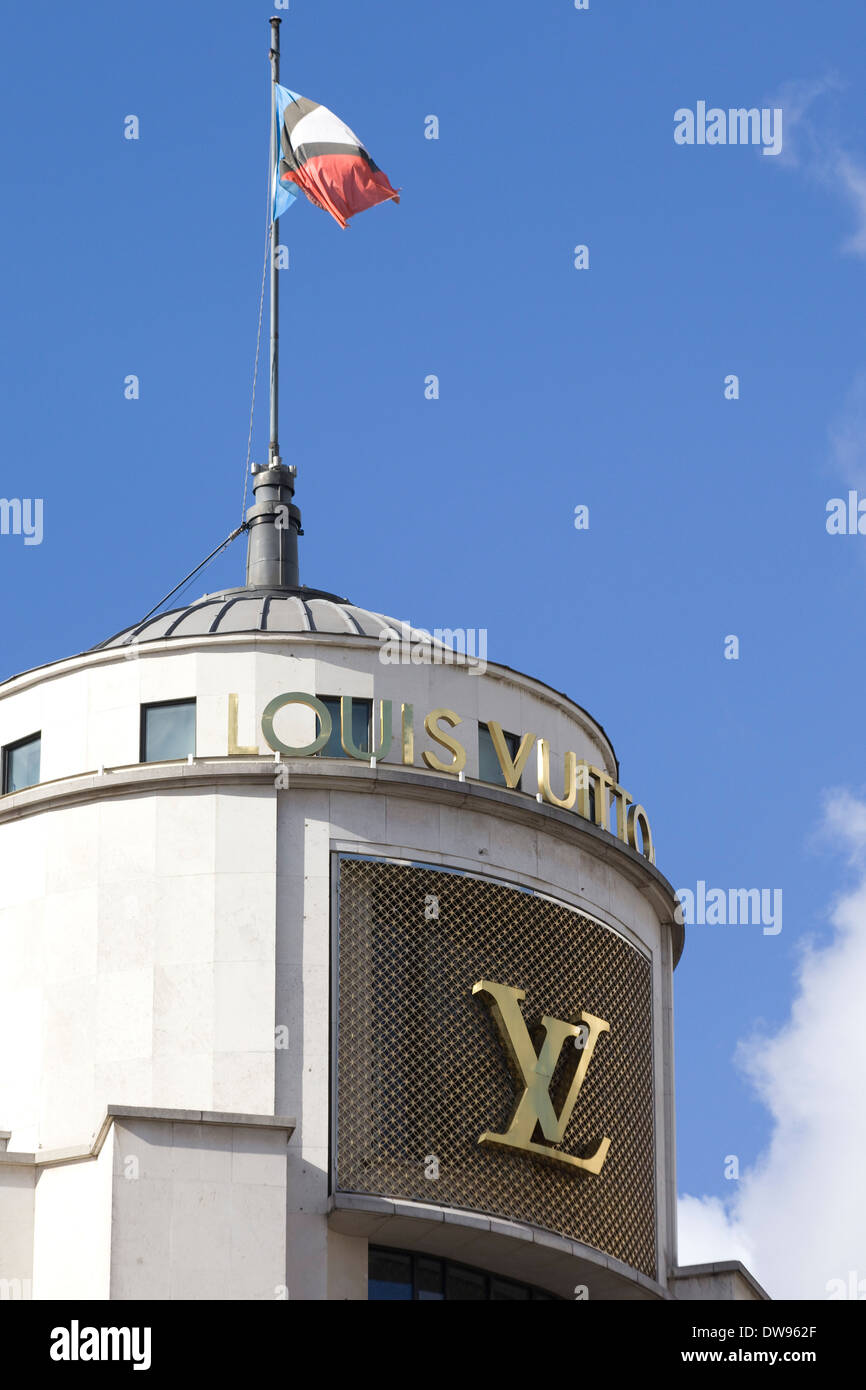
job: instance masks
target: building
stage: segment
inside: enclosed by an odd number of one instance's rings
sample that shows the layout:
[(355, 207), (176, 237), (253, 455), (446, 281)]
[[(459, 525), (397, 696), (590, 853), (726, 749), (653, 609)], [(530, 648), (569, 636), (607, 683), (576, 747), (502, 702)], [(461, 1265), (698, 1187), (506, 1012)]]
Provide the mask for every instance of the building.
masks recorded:
[(298, 587), (292, 471), (280, 465), (256, 473), (246, 585), (154, 617), (81, 654), (17, 676), (0, 685), (3, 785), (0, 800), (0, 1290), (8, 1297), (99, 1299), (304, 1299), (429, 1298), (752, 1299), (766, 1296), (739, 1264), (676, 1267), (672, 978), (684, 941), (672, 888), (656, 867), (648, 814), (624, 791), (611, 739), (586, 711), (542, 681), (479, 659), (333, 595)]

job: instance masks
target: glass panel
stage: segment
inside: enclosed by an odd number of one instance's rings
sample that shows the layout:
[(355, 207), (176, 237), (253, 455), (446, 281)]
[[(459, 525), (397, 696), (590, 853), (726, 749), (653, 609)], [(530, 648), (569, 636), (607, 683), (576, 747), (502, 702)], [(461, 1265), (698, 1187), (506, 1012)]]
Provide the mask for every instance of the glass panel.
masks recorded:
[(370, 1247), (369, 1252), (369, 1285), (368, 1296), (370, 1300), (410, 1300), (414, 1297), (418, 1301), (525, 1301), (531, 1300), (558, 1301), (557, 1296), (525, 1284), (488, 1274), (484, 1271), (453, 1264), (435, 1257), (382, 1248)]
[(493, 1277), (491, 1281), (491, 1301), (528, 1301), (530, 1296), (528, 1287)]
[(321, 750), (321, 756), (334, 757), (345, 757), (342, 748), (340, 734), (340, 703), (339, 699), (326, 698), (320, 697), (322, 702), (331, 714), (332, 726), (330, 738)]
[(41, 734), (28, 739), (6, 749), (4, 793), (10, 793), (37, 784), (40, 779), (41, 745)]
[[(355, 699), (352, 708), (352, 733), (355, 746), (362, 750), (368, 749), (370, 745), (370, 729), (372, 701)], [(319, 697), (331, 715), (332, 723), (331, 737), (321, 751), (321, 756), (345, 758), (347, 756), (342, 748), (341, 735), (341, 703), (339, 698)]]
[(385, 1250), (371, 1250), (369, 1256), (369, 1271), (368, 1300), (379, 1301), (412, 1300), (412, 1276), (410, 1256)]
[(416, 1281), (417, 1297), (419, 1301), (444, 1301), (443, 1278), (443, 1267), (441, 1261), (423, 1257), (418, 1257), (416, 1261)]
[(180, 702), (144, 707), (144, 728), (142, 762), (179, 759), (195, 753), (195, 701)]
[(446, 1279), (446, 1300), (451, 1301), (487, 1301), (486, 1282), (486, 1277), (483, 1273), (448, 1265)]
[[(479, 780), (504, 788), (506, 784), (488, 727), (480, 723), (478, 728)], [(520, 740), (516, 735), (504, 732), (505, 742), (513, 762), (519, 748)]]

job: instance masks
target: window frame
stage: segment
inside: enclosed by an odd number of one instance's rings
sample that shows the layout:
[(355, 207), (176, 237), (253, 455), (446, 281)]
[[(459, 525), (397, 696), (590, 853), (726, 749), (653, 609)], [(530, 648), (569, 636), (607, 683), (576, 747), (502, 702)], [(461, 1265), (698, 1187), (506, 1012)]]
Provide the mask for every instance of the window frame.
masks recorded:
[[(2, 771), (0, 771), (0, 786), (2, 786), (2, 795), (11, 795), (40, 784), (41, 778), (41, 751), (42, 729), (34, 733), (2, 746)], [(13, 790), (8, 786), (9, 774), (9, 755), (37, 741), (39, 742), (39, 776), (36, 781)]]
[(139, 764), (162, 762), (180, 762), (188, 759), (189, 753), (182, 758), (170, 759), (158, 758), (148, 759), (146, 755), (147, 713), (152, 709), (186, 706), (192, 706), (194, 711), (193, 726), (193, 745), (192, 756), (196, 757), (197, 747), (197, 698), (193, 696), (188, 698), (178, 698), (159, 701), (145, 702), (140, 703), (139, 742)]
[[(498, 763), (495, 747), (492, 746), (492, 739), (487, 722), (478, 719), (478, 772), (479, 778), (485, 785), (496, 786), (508, 791), (504, 775)], [(499, 768), (500, 781), (493, 782), (481, 776), (481, 748), (482, 730), (491, 743), (492, 755)], [(520, 748), (522, 740), (520, 736), (503, 729), (503, 734), (513, 763)], [(509, 790), (522, 791), (523, 773), (520, 778), (516, 787)]]

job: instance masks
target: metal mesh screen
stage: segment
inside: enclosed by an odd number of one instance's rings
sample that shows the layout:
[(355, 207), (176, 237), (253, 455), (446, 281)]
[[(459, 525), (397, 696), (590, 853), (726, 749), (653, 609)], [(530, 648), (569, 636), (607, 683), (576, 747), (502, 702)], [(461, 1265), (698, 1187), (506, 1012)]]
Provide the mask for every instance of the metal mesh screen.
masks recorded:
[[(341, 857), (339, 864), (339, 1022), (337, 1060), (336, 1186), (339, 1191), (385, 1195), (475, 1210), (531, 1223), (589, 1244), (656, 1278), (655, 1236), (651, 970), (649, 962), (615, 933), (563, 905), (495, 882), (437, 869)], [(542, 1015), (574, 1021), (582, 1009), (608, 1021), (610, 1030), (599, 1037), (561, 1147), (566, 1154), (591, 1154), (604, 1134), (612, 1140), (601, 1173), (594, 1175), (512, 1150), (480, 1146), (480, 1133), (506, 1131), (522, 1089), (512, 1076), (491, 1012), (471, 988), (481, 978), (518, 987), (527, 992), (521, 1008), (537, 1049), (543, 1030), (535, 1031)], [(576, 1066), (576, 1049), (564, 1046), (549, 1089), (559, 1114), (562, 1094)]]

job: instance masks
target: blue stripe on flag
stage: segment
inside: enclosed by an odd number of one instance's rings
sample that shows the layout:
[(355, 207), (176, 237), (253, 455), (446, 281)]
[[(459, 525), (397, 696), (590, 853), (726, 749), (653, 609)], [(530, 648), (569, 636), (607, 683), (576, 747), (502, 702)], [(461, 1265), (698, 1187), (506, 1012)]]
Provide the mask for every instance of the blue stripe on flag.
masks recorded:
[(280, 135), (285, 108), (291, 102), (299, 99), (299, 94), (294, 93), (278, 84), (274, 84), (276, 105), (278, 157), (276, 167), (273, 172), (272, 220), (278, 219), (296, 201), (297, 195), (291, 184), (279, 182)]

